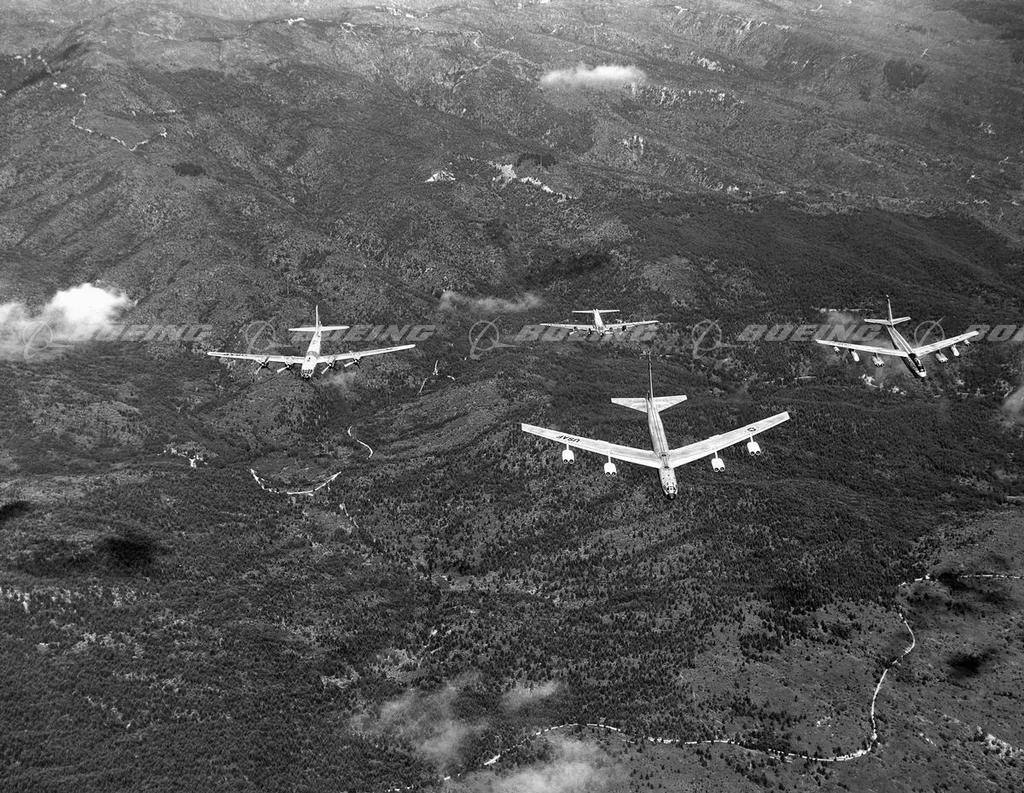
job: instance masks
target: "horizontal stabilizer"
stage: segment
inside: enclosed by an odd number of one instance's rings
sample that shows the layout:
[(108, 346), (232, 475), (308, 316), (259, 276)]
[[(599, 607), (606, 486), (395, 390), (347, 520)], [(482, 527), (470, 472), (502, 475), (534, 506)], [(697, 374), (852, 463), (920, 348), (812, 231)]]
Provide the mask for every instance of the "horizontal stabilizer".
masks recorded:
[(611, 402), (615, 404), (645, 413), (647, 412), (647, 402), (646, 398), (612, 398)]
[(574, 310), (570, 313), (579, 314), (592, 314), (596, 311), (598, 314), (609, 313), (620, 313), (620, 310), (602, 309), (604, 310), (589, 310)]
[(655, 409), (659, 412), (663, 411), (686, 400), (687, 399), (686, 395), (678, 395), (674, 396), (666, 396), (654, 397), (653, 402)]
[(319, 327), (313, 326), (305, 326), (289, 328), (289, 332), (302, 332), (313, 333), (317, 331), (336, 331), (348, 329), (351, 326), (341, 325), (324, 325)]
[[(642, 412), (647, 412), (647, 398), (612, 398), (611, 402), (618, 405)], [(676, 396), (667, 396), (655, 397), (653, 400), (653, 405), (656, 411), (660, 412), (687, 399), (686, 395), (678, 395)]]
[(874, 318), (865, 319), (864, 322), (868, 324), (878, 324), (888, 326), (894, 326), (909, 321), (912, 317), (907, 316), (891, 319), (893, 320), (885, 319), (872, 319)]

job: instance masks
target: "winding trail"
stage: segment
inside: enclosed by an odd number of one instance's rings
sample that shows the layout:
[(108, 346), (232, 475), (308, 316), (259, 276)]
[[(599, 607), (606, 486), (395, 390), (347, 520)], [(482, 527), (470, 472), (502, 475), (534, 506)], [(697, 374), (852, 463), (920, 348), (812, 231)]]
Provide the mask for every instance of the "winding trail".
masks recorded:
[(299, 490), (289, 490), (282, 488), (275, 487), (265, 484), (266, 480), (262, 479), (255, 471), (254, 469), (250, 468), (250, 472), (261, 489), (271, 493), (289, 495), (311, 495), (333, 482), (343, 471), (338, 471), (318, 484), (310, 488)]
[[(917, 646), (916, 636), (902, 611), (897, 607), (899, 618), (908, 634), (909, 642), (902, 652), (885, 666), (872, 693), (869, 710), (871, 732), (863, 747), (851, 752), (827, 756), (822, 756), (801, 752), (790, 752), (753, 746), (728, 738), (718, 738), (687, 740), (656, 736), (635, 736), (627, 734), (623, 729), (602, 723), (586, 722), (570, 722), (537, 729), (524, 738), (472, 768), (455, 775), (444, 776), (440, 781), (448, 781), (494, 765), (506, 754), (545, 734), (573, 728), (592, 728), (622, 735), (624, 739), (632, 743), (644, 742), (682, 746), (716, 745), (724, 744), (733, 746), (745, 751), (787, 760), (803, 760), (824, 763), (839, 763), (852, 761), (864, 757), (876, 749), (880, 741), (876, 717), (876, 704), (889, 672), (898, 666)], [(974, 578), (1022, 581), (1024, 576), (1015, 574), (975, 573), (955, 573), (957, 579)], [(903, 588), (922, 582), (936, 582), (941, 580), (931, 574), (899, 583), (896, 588), (897, 595)], [(390, 788), (388, 793), (402, 793), (413, 790), (416, 786)]]
[[(168, 133), (166, 126), (161, 126), (158, 132), (143, 140), (130, 144), (124, 140), (115, 136), (92, 129), (79, 123), (78, 118), (85, 109), (88, 95), (81, 91), (82, 105), (72, 118), (70, 124), (76, 129), (91, 135), (96, 135), (116, 143), (120, 145), (128, 151), (133, 152), (159, 138), (166, 138)], [(164, 113), (173, 113), (177, 111), (171, 110)]]
[(354, 439), (358, 443), (368, 450), (368, 459), (374, 455), (374, 451), (369, 445), (357, 438), (352, 434), (353, 425), (349, 425), (347, 432), (348, 436)]

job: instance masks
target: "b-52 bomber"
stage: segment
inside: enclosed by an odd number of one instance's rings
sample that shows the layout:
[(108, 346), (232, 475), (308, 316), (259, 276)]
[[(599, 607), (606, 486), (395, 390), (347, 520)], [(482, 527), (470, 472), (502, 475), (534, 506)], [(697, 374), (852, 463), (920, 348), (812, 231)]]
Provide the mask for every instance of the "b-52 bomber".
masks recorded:
[(655, 397), (653, 393), (653, 376), (649, 365), (649, 392), (644, 398), (612, 398), (613, 403), (646, 413), (653, 450), (635, 448), (582, 437), (524, 423), (520, 425), (523, 431), (566, 445), (562, 455), (563, 462), (571, 465), (575, 460), (571, 446), (605, 456), (604, 473), (611, 476), (618, 472), (613, 459), (658, 469), (663, 492), (670, 499), (676, 498), (678, 491), (675, 468), (712, 455), (712, 467), (714, 471), (723, 471), (726, 465), (717, 453), (721, 450), (746, 440), (748, 454), (761, 455), (761, 448), (753, 437), (790, 419), (788, 412), (783, 412), (734, 430), (674, 449), (669, 448), (660, 412), (685, 400), (685, 395)]
[[(348, 325), (321, 325), (317, 307), (315, 307), (315, 325), (289, 328), (290, 332), (313, 333), (304, 356), (288, 356), (248, 353), (235, 353), (216, 351), (208, 351), (207, 355), (220, 358), (250, 360), (258, 363), (258, 369), (267, 368), (272, 364), (279, 364), (276, 374), (298, 366), (301, 378), (309, 379), (318, 374), (323, 374), (340, 363), (345, 367), (359, 364), (362, 358), (413, 348), (416, 344), (410, 344), (353, 352), (326, 354), (320, 352), (322, 333), (326, 331), (336, 331), (348, 329)], [(317, 371), (321, 363), (324, 367)]]
[(619, 310), (607, 310), (591, 309), (587, 310), (573, 310), (572, 314), (589, 314), (592, 318), (592, 323), (541, 323), (541, 326), (570, 329), (570, 333), (585, 333), (588, 337), (595, 333), (601, 336), (613, 333), (623, 332), (633, 327), (647, 325), (658, 324), (658, 320), (607, 323), (603, 322), (602, 314), (619, 313)]
[(949, 359), (940, 351), (949, 347), (954, 356), (958, 357), (960, 353), (956, 345), (961, 343), (968, 344), (970, 339), (978, 335), (978, 331), (971, 331), (930, 344), (913, 346), (894, 326), (911, 320), (910, 316), (894, 318), (890, 299), (886, 295), (888, 319), (864, 319), (865, 323), (885, 326), (894, 347), (882, 347), (819, 339), (814, 340), (820, 344), (831, 346), (837, 353), (842, 349), (851, 349), (854, 362), (859, 360), (859, 352), (871, 353), (874, 366), (883, 366), (882, 355), (900, 357), (910, 372), (920, 378), (925, 378), (928, 374), (920, 359), (934, 352), (939, 363), (945, 363)]

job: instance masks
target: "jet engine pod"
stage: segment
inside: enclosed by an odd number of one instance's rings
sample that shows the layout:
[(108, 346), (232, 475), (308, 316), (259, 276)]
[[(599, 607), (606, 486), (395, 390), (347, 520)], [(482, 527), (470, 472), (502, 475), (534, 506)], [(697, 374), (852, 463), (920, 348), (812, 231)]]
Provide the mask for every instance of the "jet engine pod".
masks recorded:
[[(960, 352), (955, 344), (951, 347), (951, 351), (955, 358), (960, 356)], [(964, 341), (965, 344), (968, 344), (970, 342)]]
[(575, 461), (575, 456), (572, 450), (567, 447), (567, 448), (562, 451), (562, 460), (564, 464), (573, 464)]
[(617, 474), (617, 468), (614, 462), (609, 459), (604, 465), (604, 473), (608, 476), (613, 476)]
[(936, 356), (937, 361), (941, 363), (947, 363), (949, 359), (944, 353), (938, 352)]
[(851, 353), (852, 358), (854, 362), (859, 362), (860, 358), (858, 352), (852, 350)]
[(760, 445), (754, 440), (750, 440), (746, 447), (749, 455), (760, 455), (762, 452)]
[(711, 460), (713, 471), (717, 472), (724, 471), (725, 467), (725, 461), (716, 454)]
[(872, 355), (872, 361), (875, 367), (880, 367), (884, 366), (884, 362), (882, 358), (878, 355)]

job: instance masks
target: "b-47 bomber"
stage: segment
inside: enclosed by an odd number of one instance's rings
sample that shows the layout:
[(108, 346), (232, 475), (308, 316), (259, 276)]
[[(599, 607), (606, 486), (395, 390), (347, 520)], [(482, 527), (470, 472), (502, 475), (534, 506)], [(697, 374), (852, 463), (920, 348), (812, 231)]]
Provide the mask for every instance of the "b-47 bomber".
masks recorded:
[(620, 313), (619, 310), (602, 309), (604, 310), (591, 309), (587, 310), (573, 310), (572, 314), (584, 314), (591, 315), (592, 323), (541, 323), (541, 326), (570, 329), (570, 333), (584, 333), (588, 336), (596, 333), (601, 336), (612, 333), (619, 333), (638, 326), (658, 324), (657, 320), (605, 323), (601, 314)]
[[(258, 369), (267, 368), (272, 364), (278, 364), (277, 374), (298, 366), (301, 378), (309, 379), (318, 374), (323, 374), (340, 363), (345, 367), (359, 364), (362, 358), (395, 352), (415, 347), (415, 343), (361, 351), (330, 354), (322, 354), (320, 350), (323, 331), (336, 331), (348, 329), (348, 325), (320, 325), (318, 307), (315, 307), (315, 325), (289, 328), (291, 332), (313, 333), (304, 356), (289, 356), (247, 353), (236, 353), (216, 351), (208, 351), (207, 355), (220, 358), (250, 360), (258, 363)], [(323, 369), (317, 369), (323, 364)]]
[(653, 376), (649, 365), (649, 393), (643, 398), (612, 398), (613, 403), (646, 413), (653, 449), (640, 449), (582, 437), (525, 423), (520, 426), (523, 431), (566, 445), (562, 455), (563, 463), (570, 464), (576, 461), (571, 446), (608, 457), (603, 469), (606, 475), (616, 475), (617, 469), (614, 460), (643, 465), (658, 470), (663, 491), (670, 500), (678, 495), (678, 485), (674, 469), (711, 455), (713, 471), (723, 471), (726, 465), (717, 452), (746, 440), (749, 455), (761, 455), (761, 447), (753, 437), (790, 419), (788, 412), (783, 412), (742, 427), (675, 449), (669, 448), (660, 412), (685, 400), (686, 395), (666, 396), (653, 396)]
[(956, 345), (961, 343), (968, 344), (970, 339), (978, 335), (978, 331), (971, 331), (930, 344), (914, 346), (894, 327), (910, 320), (910, 316), (893, 318), (890, 298), (886, 295), (888, 315), (888, 319), (865, 319), (865, 323), (881, 325), (887, 329), (893, 347), (883, 347), (820, 339), (814, 339), (820, 344), (831, 346), (837, 353), (842, 349), (850, 349), (854, 361), (859, 361), (859, 352), (870, 353), (875, 366), (882, 366), (884, 362), (880, 356), (892, 356), (900, 358), (912, 374), (924, 379), (928, 375), (921, 360), (924, 356), (934, 353), (941, 364), (949, 360), (941, 351), (950, 347), (954, 356), (961, 355)]

